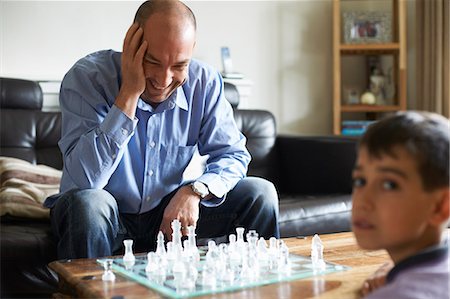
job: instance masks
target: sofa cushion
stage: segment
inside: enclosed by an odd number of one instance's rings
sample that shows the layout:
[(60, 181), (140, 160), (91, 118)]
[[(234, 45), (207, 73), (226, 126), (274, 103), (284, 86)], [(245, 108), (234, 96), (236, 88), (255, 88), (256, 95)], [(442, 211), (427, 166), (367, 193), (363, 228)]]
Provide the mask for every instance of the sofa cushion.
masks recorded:
[(280, 213), (279, 222), (281, 237), (306, 236), (317, 234), (330, 233), (346, 231), (350, 231), (350, 222), (352, 202), (350, 194), (346, 194), (300, 195), (280, 195), (279, 208)]
[(1, 223), (0, 227), (1, 231), (0, 250), (1, 254), (0, 297), (3, 298), (20, 297), (27, 298), (51, 298), (52, 294), (56, 292), (58, 283), (56, 274), (47, 267), (48, 263), (57, 259), (56, 248), (56, 243), (51, 232), (49, 221), (36, 220), (13, 218), (7, 215), (1, 218)]
[(49, 210), (41, 205), (48, 196), (58, 193), (62, 172), (44, 165), (34, 165), (26, 161), (9, 157), (0, 157), (0, 181), (1, 185), (0, 192), (0, 216), (8, 215), (18, 217), (44, 219), (49, 218)]

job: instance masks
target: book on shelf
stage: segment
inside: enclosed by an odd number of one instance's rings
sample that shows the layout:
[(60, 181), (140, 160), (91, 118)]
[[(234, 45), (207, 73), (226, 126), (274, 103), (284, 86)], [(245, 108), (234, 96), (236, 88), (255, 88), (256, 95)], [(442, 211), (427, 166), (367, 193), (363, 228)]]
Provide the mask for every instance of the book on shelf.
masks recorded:
[(364, 134), (368, 127), (376, 121), (358, 120), (345, 120), (343, 121), (342, 122), (342, 128), (341, 133), (342, 135), (351, 136), (358, 136)]

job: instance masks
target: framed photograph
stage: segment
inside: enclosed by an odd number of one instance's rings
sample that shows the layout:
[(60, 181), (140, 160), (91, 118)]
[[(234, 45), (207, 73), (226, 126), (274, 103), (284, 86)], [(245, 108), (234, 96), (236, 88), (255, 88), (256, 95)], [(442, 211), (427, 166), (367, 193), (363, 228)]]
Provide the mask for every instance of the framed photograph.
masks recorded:
[(392, 31), (391, 27), (392, 19), (390, 12), (374, 11), (352, 11), (343, 13), (344, 33), (344, 41), (346, 44), (369, 43), (385, 43), (392, 42)]
[(351, 86), (344, 86), (343, 89), (343, 104), (348, 105), (359, 104), (360, 102), (360, 97), (361, 93), (359, 89), (355, 87)]

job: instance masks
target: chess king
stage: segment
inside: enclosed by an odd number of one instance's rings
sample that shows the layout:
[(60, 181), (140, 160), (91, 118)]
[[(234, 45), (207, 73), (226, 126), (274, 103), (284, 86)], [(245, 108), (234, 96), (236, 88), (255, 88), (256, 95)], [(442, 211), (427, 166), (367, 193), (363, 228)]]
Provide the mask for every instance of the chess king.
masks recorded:
[[(143, 3), (136, 12), (135, 19), (125, 35), (122, 52), (99, 51), (82, 58), (67, 72), (61, 85), (60, 102), (62, 117), (62, 135), (59, 145), (63, 155), (64, 165), (60, 193), (46, 199), (45, 206), (51, 209), (51, 224), (58, 243), (57, 252), (60, 259), (109, 256), (121, 252), (123, 239), (134, 239), (135, 250), (147, 252), (155, 248), (157, 234), (161, 230), (167, 239), (171, 238), (171, 222), (175, 219), (180, 221), (183, 235), (188, 235), (187, 226), (195, 226), (198, 239), (225, 238), (238, 226), (256, 230), (266, 239), (279, 236), (278, 221), (278, 196), (273, 184), (265, 179), (245, 176), (251, 156), (245, 146), (246, 139), (237, 128), (230, 105), (224, 96), (223, 81), (219, 72), (204, 63), (193, 58), (197, 26), (195, 16), (189, 7), (177, 0), (151, 0)], [(208, 157), (204, 174), (193, 180), (185, 179), (184, 172), (196, 151)]]

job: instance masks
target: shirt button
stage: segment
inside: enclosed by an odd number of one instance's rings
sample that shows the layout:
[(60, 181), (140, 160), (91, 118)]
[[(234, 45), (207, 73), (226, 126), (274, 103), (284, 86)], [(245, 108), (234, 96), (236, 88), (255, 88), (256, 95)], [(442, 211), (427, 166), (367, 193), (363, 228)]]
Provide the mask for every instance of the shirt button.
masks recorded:
[(147, 203), (148, 202), (151, 200), (150, 196), (147, 196), (146, 199)]
[(175, 103), (171, 102), (169, 104), (169, 109), (173, 109), (175, 107)]
[(122, 134), (124, 135), (128, 135), (128, 130), (124, 128), (122, 128)]
[(147, 172), (149, 176), (152, 176), (154, 172), (152, 171), (154, 170), (150, 170)]
[(114, 159), (117, 157), (116, 154), (113, 154), (112, 157)]
[(155, 147), (156, 143), (153, 141), (151, 141), (149, 145), (151, 146), (149, 147), (153, 147), (151, 148)]

